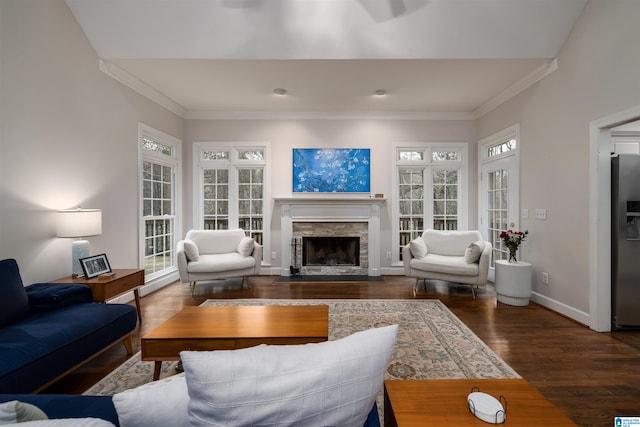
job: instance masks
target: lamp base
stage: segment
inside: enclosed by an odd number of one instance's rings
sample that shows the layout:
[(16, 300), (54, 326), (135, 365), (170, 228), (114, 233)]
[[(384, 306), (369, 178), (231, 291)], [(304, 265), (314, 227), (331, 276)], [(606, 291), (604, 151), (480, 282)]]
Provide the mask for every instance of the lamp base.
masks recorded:
[(88, 240), (77, 240), (72, 242), (72, 277), (80, 277), (84, 276), (84, 273), (80, 263), (80, 259), (88, 257), (90, 254), (90, 248)]

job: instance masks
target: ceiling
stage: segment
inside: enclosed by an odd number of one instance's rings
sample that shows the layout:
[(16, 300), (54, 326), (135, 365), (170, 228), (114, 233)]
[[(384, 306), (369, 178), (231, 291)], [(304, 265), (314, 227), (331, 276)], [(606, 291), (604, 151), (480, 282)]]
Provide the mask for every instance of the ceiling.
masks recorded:
[[(298, 115), (311, 117), (316, 115), (466, 118), (477, 117), (555, 70), (558, 65), (555, 59), (588, 0), (67, 0), (67, 4), (100, 58), (102, 71), (186, 118), (247, 117)], [(273, 95), (274, 88), (286, 88), (286, 96)], [(373, 95), (378, 88), (387, 91), (385, 96)]]

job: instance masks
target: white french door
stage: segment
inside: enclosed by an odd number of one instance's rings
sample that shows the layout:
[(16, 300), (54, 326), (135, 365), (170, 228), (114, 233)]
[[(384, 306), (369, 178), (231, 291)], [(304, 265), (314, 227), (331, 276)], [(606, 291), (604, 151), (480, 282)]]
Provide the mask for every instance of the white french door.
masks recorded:
[(480, 178), (480, 230), (482, 234), (493, 246), (493, 254), (488, 278), (493, 282), (495, 273), (494, 266), (495, 260), (508, 259), (508, 251), (499, 237), (500, 233), (510, 229), (517, 230), (519, 225), (519, 178), (518, 131), (517, 126), (483, 140), (479, 145), (481, 151)]

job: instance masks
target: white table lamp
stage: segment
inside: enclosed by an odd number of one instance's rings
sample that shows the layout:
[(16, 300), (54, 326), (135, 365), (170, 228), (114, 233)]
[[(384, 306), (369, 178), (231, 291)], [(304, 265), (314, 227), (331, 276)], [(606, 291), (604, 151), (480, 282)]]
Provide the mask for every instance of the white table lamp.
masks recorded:
[(100, 209), (80, 209), (64, 210), (57, 211), (57, 236), (65, 238), (78, 238), (72, 244), (72, 273), (75, 278), (83, 275), (83, 271), (79, 259), (90, 256), (90, 250), (89, 241), (82, 239), (91, 236), (100, 235), (102, 232), (102, 217)]

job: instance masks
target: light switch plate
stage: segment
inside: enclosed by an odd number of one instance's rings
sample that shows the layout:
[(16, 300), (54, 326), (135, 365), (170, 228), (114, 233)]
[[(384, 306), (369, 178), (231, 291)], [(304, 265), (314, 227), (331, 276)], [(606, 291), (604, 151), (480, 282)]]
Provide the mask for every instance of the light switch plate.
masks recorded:
[(545, 209), (536, 209), (535, 211), (536, 219), (545, 220), (547, 219), (547, 210)]
[(529, 210), (527, 209), (522, 209), (521, 214), (521, 218), (526, 219), (530, 218), (529, 217)]

